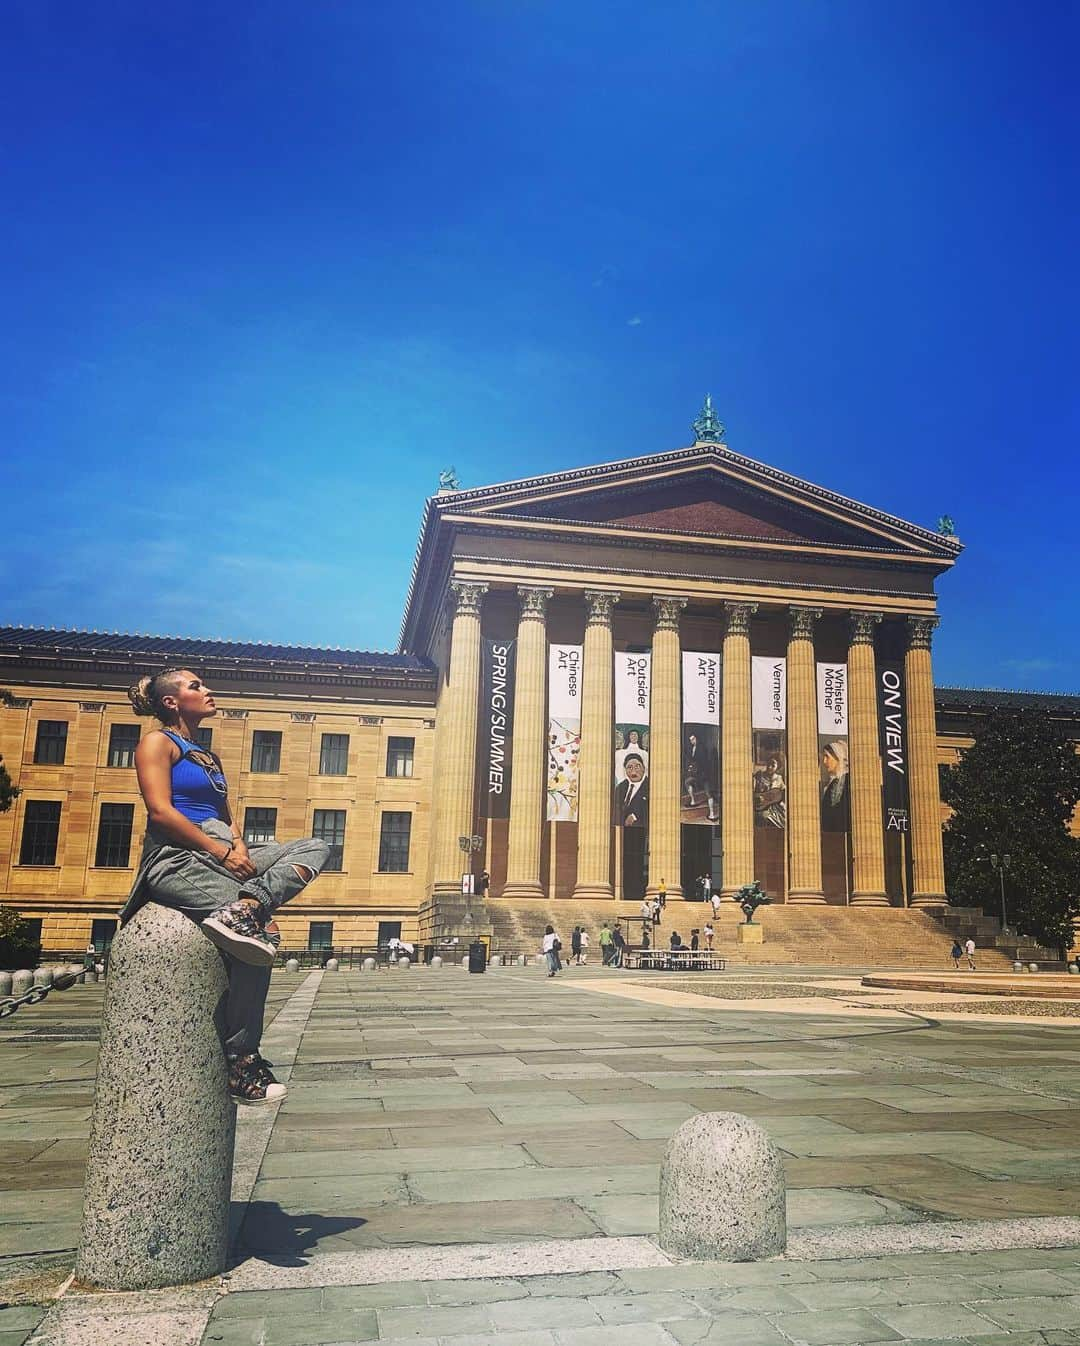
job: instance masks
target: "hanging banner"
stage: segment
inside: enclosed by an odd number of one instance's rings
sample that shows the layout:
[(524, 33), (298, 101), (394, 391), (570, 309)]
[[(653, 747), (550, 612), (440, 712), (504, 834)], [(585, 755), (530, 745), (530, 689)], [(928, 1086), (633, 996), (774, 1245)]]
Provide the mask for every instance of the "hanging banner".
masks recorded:
[(751, 662), (751, 719), (753, 746), (753, 801), (755, 826), (786, 828), (786, 789), (787, 771), (786, 748), (786, 658), (753, 656)]
[(681, 821), (686, 824), (719, 826), (721, 693), (721, 659), (718, 653), (682, 651), (682, 770)]
[(478, 738), (481, 789), (480, 816), (490, 819), (505, 819), (509, 816), (513, 721), (514, 711), (514, 671), (516, 642), (512, 640), (500, 641), (484, 639), (482, 643), (483, 669), (481, 710)]
[(550, 644), (549, 649), (548, 690), (549, 707), (546, 818), (550, 821), (578, 821), (578, 800), (579, 760), (581, 737), (581, 681), (583, 650), (581, 645)]
[(649, 737), (651, 690), (651, 653), (616, 652), (614, 658), (614, 684), (615, 738), (614, 771), (615, 790), (613, 820), (616, 826), (647, 827), (649, 788)]
[(878, 688), (878, 710), (883, 778), (883, 801), (885, 833), (906, 834), (909, 830), (908, 755), (906, 712), (906, 690), (902, 664), (884, 663), (877, 666)]
[(816, 664), (817, 686), (817, 720), (820, 764), (821, 822), (823, 832), (844, 833), (850, 831), (849, 757), (847, 678), (847, 665), (820, 662)]

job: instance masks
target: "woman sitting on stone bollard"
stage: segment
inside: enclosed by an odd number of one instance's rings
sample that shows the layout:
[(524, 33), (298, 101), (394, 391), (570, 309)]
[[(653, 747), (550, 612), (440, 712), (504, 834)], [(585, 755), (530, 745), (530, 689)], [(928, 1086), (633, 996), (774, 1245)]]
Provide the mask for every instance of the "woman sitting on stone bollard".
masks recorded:
[(127, 693), (137, 714), (157, 716), (164, 727), (144, 736), (136, 749), (135, 760), (140, 790), (148, 812), (146, 839), (138, 873), (120, 919), (127, 922), (148, 900), (178, 911), (192, 919), (225, 956), (229, 975), (229, 993), (225, 1016), (225, 1048), (228, 1061), (230, 1098), (238, 1104), (259, 1104), (280, 1100), (286, 1093), (260, 1052), (266, 994), (280, 939), (273, 913), (319, 875), (330, 853), (327, 844), (317, 839), (246, 845), (230, 809), (227, 784), (218, 755), (194, 741), (199, 724), (216, 713), (215, 699), (202, 680), (188, 669), (169, 669), (135, 683)]

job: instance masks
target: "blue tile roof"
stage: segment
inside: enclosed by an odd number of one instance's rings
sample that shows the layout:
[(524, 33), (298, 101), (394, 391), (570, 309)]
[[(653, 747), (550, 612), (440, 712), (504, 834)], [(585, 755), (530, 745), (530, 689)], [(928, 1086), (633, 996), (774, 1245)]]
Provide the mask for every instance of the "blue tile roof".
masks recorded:
[(126, 655), (187, 660), (224, 659), (285, 665), (311, 665), (415, 674), (433, 674), (430, 662), (415, 655), (380, 651), (368, 651), (132, 633), (115, 633), (24, 627), (0, 627), (0, 650), (48, 653), (88, 653)]

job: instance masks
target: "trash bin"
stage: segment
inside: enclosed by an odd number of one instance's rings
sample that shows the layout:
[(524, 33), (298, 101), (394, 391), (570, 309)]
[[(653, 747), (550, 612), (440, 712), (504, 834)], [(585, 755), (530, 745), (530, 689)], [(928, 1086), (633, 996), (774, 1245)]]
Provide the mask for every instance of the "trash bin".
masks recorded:
[(485, 943), (479, 941), (469, 944), (468, 957), (468, 963), (469, 973), (484, 973), (486, 969), (487, 956)]
[(423, 958), (422, 960), (425, 965), (430, 965), (432, 959), (434, 955), (434, 945), (428, 944), (423, 947)]

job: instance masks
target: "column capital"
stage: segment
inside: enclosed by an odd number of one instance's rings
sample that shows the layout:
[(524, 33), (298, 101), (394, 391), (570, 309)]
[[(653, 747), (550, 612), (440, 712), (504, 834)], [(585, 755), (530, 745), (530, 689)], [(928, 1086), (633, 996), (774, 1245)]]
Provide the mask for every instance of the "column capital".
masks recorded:
[(822, 609), (793, 606), (789, 608), (790, 628), (791, 639), (798, 639), (813, 640), (815, 622), (822, 617)]
[(587, 626), (595, 625), (610, 626), (613, 613), (614, 605), (619, 602), (621, 594), (610, 591), (585, 590), (584, 595), (588, 603), (587, 614)]
[(873, 645), (875, 626), (882, 621), (883, 614), (879, 612), (852, 612), (848, 614), (850, 645)]
[(546, 619), (547, 604), (554, 592), (552, 588), (540, 586), (527, 586), (521, 585), (517, 589), (520, 601), (520, 620), (536, 620), (542, 622)]
[(933, 632), (939, 623), (939, 619), (934, 617), (908, 615), (907, 619), (908, 649), (930, 649)]
[(652, 601), (655, 612), (655, 630), (672, 630), (678, 632), (682, 610), (687, 606), (688, 601), (687, 597), (669, 596), (654, 596)]
[(731, 636), (749, 636), (749, 617), (756, 612), (758, 607), (757, 603), (732, 602), (724, 602), (724, 607), (728, 615), (726, 635)]
[(480, 616), (483, 595), (488, 591), (488, 584), (454, 579), (450, 581), (449, 589), (452, 595), (456, 613), (461, 615)]

